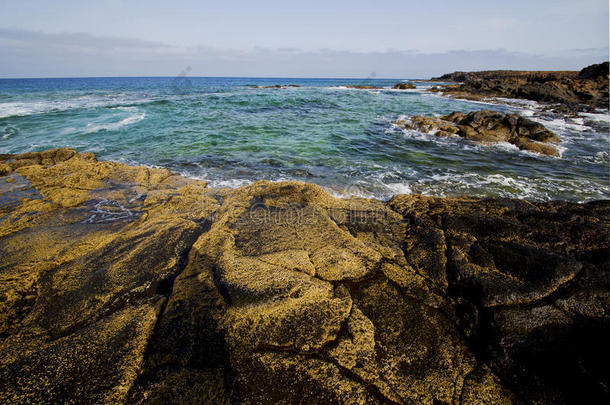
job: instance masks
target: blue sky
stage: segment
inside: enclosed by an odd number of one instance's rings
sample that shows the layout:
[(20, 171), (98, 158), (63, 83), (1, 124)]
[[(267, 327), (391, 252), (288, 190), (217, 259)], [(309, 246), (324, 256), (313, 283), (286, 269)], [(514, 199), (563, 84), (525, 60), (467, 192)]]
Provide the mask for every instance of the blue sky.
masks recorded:
[(608, 59), (608, 0), (550, 1), (384, 1), (323, 1), (313, 0), (295, 3), (284, 1), (186, 1), (100, 0), (93, 2), (70, 0), (41, 1), (31, 0), (3, 0), (0, 6), (0, 77), (99, 76), (135, 75), (174, 75), (191, 65), (191, 75), (232, 76), (366, 77), (373, 71), (380, 77), (427, 77), (450, 71), (505, 68), (518, 69), (579, 69), (585, 65)]

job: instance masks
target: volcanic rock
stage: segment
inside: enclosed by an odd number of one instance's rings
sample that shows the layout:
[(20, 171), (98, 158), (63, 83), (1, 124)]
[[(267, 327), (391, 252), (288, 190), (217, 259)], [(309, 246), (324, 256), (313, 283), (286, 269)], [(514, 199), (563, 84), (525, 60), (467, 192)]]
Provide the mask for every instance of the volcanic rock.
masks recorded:
[(587, 110), (594, 108), (609, 109), (609, 95), (608, 62), (589, 66), (579, 71), (493, 71), (471, 72), (457, 72), (432, 79), (434, 81), (456, 81), (462, 84), (445, 86), (442, 90), (444, 94), (460, 98), (479, 99), (491, 97), (500, 97), (525, 99), (549, 103), (558, 103), (569, 107), (572, 111)]
[(379, 87), (371, 85), (347, 85), (344, 87), (348, 88), (359, 89), (379, 89)]
[(399, 83), (395, 85), (394, 84), (393, 89), (405, 90), (408, 89), (416, 89), (416, 86), (411, 83)]
[(399, 120), (395, 124), (408, 129), (412, 129), (433, 134), (437, 136), (447, 136), (456, 135), (474, 141), (485, 143), (510, 142), (520, 149), (553, 156), (559, 156), (557, 149), (547, 143), (560, 143), (559, 137), (539, 123), (515, 114), (504, 114), (494, 111), (482, 110), (466, 114), (457, 112), (438, 118), (434, 117), (414, 116), (407, 120)]
[(93, 155), (62, 149), (24, 155), (2, 155), (0, 162), (11, 167), (10, 179), (31, 190), (11, 206), (0, 205), (0, 401), (7, 404), (51, 402), (74, 403), (388, 403), (392, 404), (605, 403), (609, 399), (607, 368), (609, 329), (609, 201), (581, 204), (561, 202), (539, 203), (505, 199), (456, 199), (400, 195), (387, 202), (358, 198), (336, 200), (315, 184), (261, 181), (235, 190), (208, 188), (205, 182), (184, 178), (166, 170), (97, 161)]

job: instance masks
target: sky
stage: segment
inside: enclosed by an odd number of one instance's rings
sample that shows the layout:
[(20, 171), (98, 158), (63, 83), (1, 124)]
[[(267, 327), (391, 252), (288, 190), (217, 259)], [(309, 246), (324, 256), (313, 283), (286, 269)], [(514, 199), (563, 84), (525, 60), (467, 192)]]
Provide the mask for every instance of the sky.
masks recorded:
[(0, 0), (0, 77), (173, 76), (186, 72), (193, 76), (306, 77), (355, 77), (426, 78), (458, 70), (510, 69), (573, 70), (608, 59), (608, 0), (578, 0), (446, 1), (368, 0), (240, 1), (74, 0)]

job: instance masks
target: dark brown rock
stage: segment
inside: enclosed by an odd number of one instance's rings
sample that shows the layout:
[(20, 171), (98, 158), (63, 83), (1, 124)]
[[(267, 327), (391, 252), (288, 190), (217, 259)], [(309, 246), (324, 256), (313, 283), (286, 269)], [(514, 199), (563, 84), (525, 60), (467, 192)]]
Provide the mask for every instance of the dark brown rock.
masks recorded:
[(409, 119), (396, 122), (397, 125), (410, 129), (433, 133), (438, 136), (444, 136), (457, 135), (467, 139), (484, 143), (508, 142), (515, 145), (520, 149), (558, 157), (558, 150), (547, 143), (559, 143), (560, 141), (556, 134), (548, 130), (541, 124), (515, 114), (504, 114), (494, 111), (482, 110), (466, 114), (457, 112), (439, 118), (419, 116), (414, 116)]
[(607, 248), (610, 207), (606, 201), (581, 205), (564, 203), (548, 203), (532, 204), (524, 201), (506, 200), (456, 200), (420, 198), (399, 195), (389, 202), (391, 207), (413, 221), (435, 224), (442, 230), (446, 243), (448, 291), (457, 299), (459, 322), (480, 358), (487, 358), (493, 371), (527, 402), (576, 403), (583, 401), (596, 402), (608, 397), (607, 379), (600, 374), (609, 348), (599, 339), (607, 339), (610, 332), (608, 305), (610, 297), (610, 260)]
[(592, 65), (582, 69), (579, 73), (578, 76), (579, 79), (595, 79), (593, 80), (602, 79), (607, 79), (609, 74), (609, 68), (610, 70), (609, 62), (604, 62), (604, 63)]
[(278, 85), (259, 86), (258, 87), (258, 88), (271, 89), (277, 89), (296, 88), (301, 87), (300, 85), (292, 84), (285, 85), (281, 85), (277, 84)]
[(609, 109), (608, 61), (600, 64), (587, 67), (580, 72), (574, 71), (503, 71), (457, 72), (449, 74), (431, 80), (451, 81), (462, 82), (458, 85), (449, 85), (442, 88), (443, 93), (453, 97), (478, 99), (488, 97), (501, 97), (525, 99), (550, 103), (558, 103), (568, 107), (572, 111), (585, 110), (593, 107)]
[(371, 85), (347, 85), (344, 87), (348, 88), (359, 89), (379, 89), (379, 87)]
[(394, 84), (393, 89), (405, 90), (410, 89), (416, 89), (416, 86), (411, 83), (399, 83), (395, 85)]

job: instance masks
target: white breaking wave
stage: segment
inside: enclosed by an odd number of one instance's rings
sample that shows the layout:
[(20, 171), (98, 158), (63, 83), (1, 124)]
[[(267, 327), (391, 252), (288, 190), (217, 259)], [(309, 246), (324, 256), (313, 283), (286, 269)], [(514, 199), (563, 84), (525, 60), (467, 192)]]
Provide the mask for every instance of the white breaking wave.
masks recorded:
[(391, 183), (389, 184), (385, 184), (386, 188), (394, 195), (399, 194), (412, 194), (413, 192), (409, 184), (410, 183)]
[(52, 112), (58, 112), (81, 108), (85, 109), (105, 107), (119, 105), (115, 108), (131, 108), (129, 107), (122, 107), (121, 104), (129, 105), (135, 103), (140, 104), (150, 102), (155, 100), (148, 98), (137, 98), (133, 99), (117, 98), (98, 98), (86, 97), (76, 97), (68, 100), (52, 101), (48, 100), (42, 101), (14, 102), (6, 102), (0, 103), (0, 119), (15, 116), (26, 116), (36, 114), (40, 114)]
[(610, 113), (606, 112), (601, 112), (597, 113), (583, 113), (579, 114), (591, 121), (601, 122), (603, 123), (610, 124)]
[(541, 119), (537, 119), (537, 117), (533, 117), (535, 121), (539, 122), (546, 126), (547, 128), (557, 132), (570, 131), (575, 131), (579, 132), (586, 131), (592, 129), (588, 126), (584, 125), (584, 120), (581, 118), (557, 118), (550, 120)]
[(98, 125), (94, 125), (88, 124), (82, 131), (85, 133), (93, 133), (105, 130), (106, 131), (112, 131), (117, 130), (123, 127), (134, 124), (144, 119), (146, 115), (145, 113), (137, 113), (132, 115), (117, 122), (105, 124)]
[(208, 187), (213, 188), (229, 188), (234, 189), (254, 183), (253, 180), (243, 179), (239, 179), (217, 180), (208, 180), (204, 178), (200, 179), (208, 182)]
[(420, 193), (425, 195), (444, 196), (462, 193), (469, 195), (471, 194), (476, 195), (481, 193), (476, 191), (484, 189), (493, 192), (499, 196), (504, 197), (514, 197), (516, 193), (518, 198), (535, 199), (548, 199), (548, 194), (538, 188), (533, 184), (531, 179), (519, 176), (516, 178), (510, 177), (500, 174), (492, 174), (488, 175), (475, 173), (433, 175), (430, 180), (421, 180), (417, 181), (417, 189)]
[(0, 118), (4, 118), (14, 116), (24, 116), (38, 113), (51, 111), (60, 109), (63, 103), (59, 102), (6, 102), (4, 103), (0, 103)]
[(594, 198), (605, 198), (610, 192), (610, 187), (587, 181), (578, 180), (557, 182), (544, 178), (531, 178), (523, 176), (511, 176), (500, 174), (455, 173), (433, 175), (425, 179), (421, 179), (411, 183), (410, 186), (414, 193), (432, 196), (440, 196), (463, 195), (475, 197), (493, 196), (524, 199), (538, 201), (548, 201), (557, 193), (569, 192), (573, 190), (580, 190), (581, 202)]

